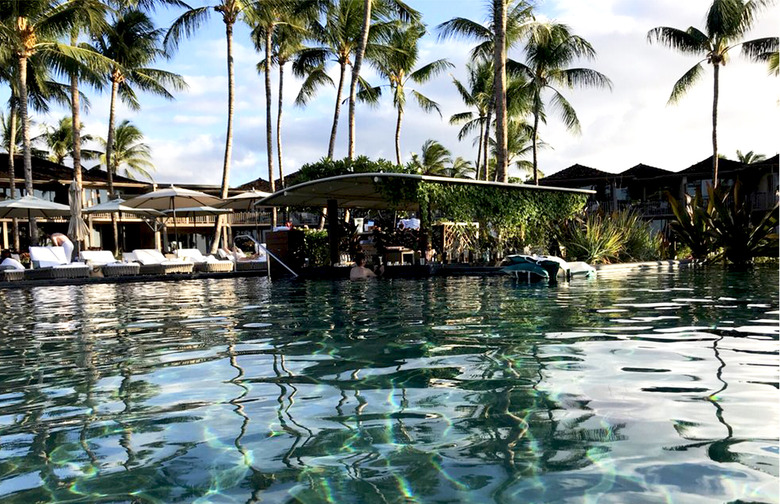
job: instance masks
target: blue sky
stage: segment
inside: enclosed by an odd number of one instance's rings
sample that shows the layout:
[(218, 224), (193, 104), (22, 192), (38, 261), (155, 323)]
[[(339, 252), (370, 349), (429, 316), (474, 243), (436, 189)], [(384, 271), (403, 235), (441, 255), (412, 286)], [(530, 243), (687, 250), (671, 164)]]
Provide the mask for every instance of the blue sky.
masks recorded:
[[(582, 124), (582, 136), (569, 133), (552, 113), (539, 133), (552, 148), (540, 152), (540, 170), (549, 174), (578, 163), (615, 173), (641, 163), (677, 171), (711, 154), (711, 128), (712, 70), (678, 105), (665, 105), (674, 83), (696, 61), (663, 47), (646, 43), (647, 30), (657, 26), (701, 27), (708, 0), (657, 0), (650, 2), (635, 0), (545, 0), (538, 3), (537, 14), (566, 23), (595, 47), (599, 58), (582, 64), (606, 74), (614, 83), (614, 90), (563, 91), (575, 108)], [(120, 106), (117, 119), (129, 119), (143, 131), (153, 151), (157, 182), (220, 183), (227, 107), (224, 23), (215, 14), (197, 36), (183, 41), (171, 61), (161, 61), (155, 66), (183, 74), (190, 88), (171, 102), (142, 95), (142, 110), (135, 112)], [(747, 62), (737, 52), (721, 73), (719, 151), (734, 159), (736, 149), (772, 155), (776, 153), (780, 105), (778, 78), (768, 76), (765, 66)], [(236, 185), (267, 175), (265, 144), (265, 98), (262, 78), (254, 68), (261, 57), (253, 50), (245, 25), (236, 27), (234, 49), (236, 68), (236, 116), (231, 185)], [(334, 89), (323, 89), (316, 100), (304, 109), (291, 104), (299, 88), (288, 72), (283, 126), (285, 174), (296, 170), (304, 163), (317, 160), (326, 153), (335, 96)], [(457, 142), (458, 127), (447, 124), (450, 114), (466, 110), (452, 85), (452, 75), (444, 75), (419, 88), (442, 106), (443, 116), (424, 114), (409, 102), (402, 133), (402, 152), (406, 160), (430, 137), (441, 142), (456, 154), (474, 160), (475, 154), (471, 141)], [(378, 108), (357, 107), (357, 153), (394, 159), (395, 114), (388, 95)], [(409, 0), (409, 4), (421, 11), (431, 31), (441, 22), (456, 16), (484, 20), (488, 8), (482, 0)], [(463, 41), (438, 42), (434, 32), (422, 41), (420, 63), (446, 57), (456, 66), (451, 74), (462, 80), (471, 43)], [(106, 137), (109, 95), (88, 91), (93, 106), (83, 119), (87, 132)], [(748, 37), (778, 36), (780, 9), (772, 6)], [(340, 124), (336, 158), (346, 155), (346, 114)], [(163, 10), (155, 16), (166, 26), (177, 12)], [(67, 111), (55, 110), (49, 117), (36, 119), (52, 124)], [(377, 82), (375, 76), (367, 72), (368, 81)], [(516, 49), (510, 56), (522, 57)]]

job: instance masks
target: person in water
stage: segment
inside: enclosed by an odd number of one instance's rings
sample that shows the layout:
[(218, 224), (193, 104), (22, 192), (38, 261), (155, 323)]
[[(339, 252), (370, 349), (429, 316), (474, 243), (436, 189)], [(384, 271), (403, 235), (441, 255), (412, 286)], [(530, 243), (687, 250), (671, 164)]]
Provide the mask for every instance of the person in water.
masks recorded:
[(355, 257), (355, 264), (350, 271), (350, 280), (354, 280), (366, 278), (376, 278), (377, 276), (370, 268), (365, 267), (366, 259), (365, 254), (361, 253), (357, 253)]

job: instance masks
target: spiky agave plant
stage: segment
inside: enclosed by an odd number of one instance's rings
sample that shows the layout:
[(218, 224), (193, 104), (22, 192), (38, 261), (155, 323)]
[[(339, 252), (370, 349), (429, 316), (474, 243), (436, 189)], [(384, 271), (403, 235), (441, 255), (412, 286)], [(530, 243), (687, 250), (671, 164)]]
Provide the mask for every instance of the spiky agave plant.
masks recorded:
[(667, 191), (666, 195), (675, 218), (669, 224), (670, 228), (681, 244), (690, 247), (692, 259), (702, 260), (707, 259), (714, 248), (714, 240), (710, 231), (712, 226), (711, 219), (713, 211), (713, 204), (712, 199), (705, 204), (701, 195), (701, 191), (697, 189), (696, 194), (692, 196), (685, 194), (683, 203), (676, 198)]

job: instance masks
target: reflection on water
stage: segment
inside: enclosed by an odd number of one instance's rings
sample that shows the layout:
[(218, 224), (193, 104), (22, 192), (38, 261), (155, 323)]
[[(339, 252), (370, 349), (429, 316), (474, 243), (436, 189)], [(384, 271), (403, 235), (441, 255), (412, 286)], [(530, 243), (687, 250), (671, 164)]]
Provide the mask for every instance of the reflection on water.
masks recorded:
[(265, 279), (234, 279), (142, 284), (110, 284), (0, 291), (0, 502), (31, 502), (543, 502), (595, 500), (602, 502), (678, 502), (778, 501), (778, 272), (758, 269), (745, 274), (711, 270), (608, 277), (547, 288), (520, 285), (507, 278), (406, 280), (367, 282), (269, 282)]

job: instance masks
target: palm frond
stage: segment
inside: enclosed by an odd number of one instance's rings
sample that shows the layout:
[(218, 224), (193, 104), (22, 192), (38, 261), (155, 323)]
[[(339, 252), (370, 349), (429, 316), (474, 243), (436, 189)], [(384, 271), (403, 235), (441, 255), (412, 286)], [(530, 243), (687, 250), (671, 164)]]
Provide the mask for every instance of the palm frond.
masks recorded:
[(171, 52), (176, 50), (182, 38), (189, 37), (207, 20), (213, 7), (208, 6), (191, 9), (187, 11), (174, 21), (164, 37), (163, 43), (167, 51)]
[(412, 93), (421, 109), (427, 113), (434, 111), (438, 113), (441, 118), (442, 115), (439, 104), (434, 101), (423, 95), (419, 92), (413, 89)]
[(310, 71), (306, 77), (295, 100), (295, 104), (298, 106), (304, 106), (315, 96), (317, 91), (321, 86), (328, 85), (333, 86), (334, 84), (333, 80), (329, 77), (323, 66), (317, 68)]
[(558, 92), (554, 90), (551, 100), (554, 109), (557, 109), (563, 122), (568, 130), (577, 134), (581, 134), (581, 126), (575, 111), (571, 104)]
[(673, 104), (679, 101), (690, 88), (694, 84), (702, 77), (704, 70), (700, 62), (690, 69), (674, 84), (672, 92), (668, 100), (668, 104)]
[(440, 59), (429, 63), (411, 73), (408, 77), (415, 82), (419, 83), (423, 83), (440, 74), (450, 68), (454, 68), (454, 65), (446, 59)]

